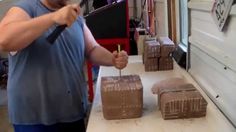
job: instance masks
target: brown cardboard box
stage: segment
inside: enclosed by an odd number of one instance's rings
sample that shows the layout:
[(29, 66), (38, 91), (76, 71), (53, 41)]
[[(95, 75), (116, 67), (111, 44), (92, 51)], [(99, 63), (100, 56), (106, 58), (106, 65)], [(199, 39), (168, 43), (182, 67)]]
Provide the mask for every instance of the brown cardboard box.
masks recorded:
[(172, 57), (160, 57), (159, 60), (159, 69), (160, 71), (165, 70), (173, 70), (173, 61)]
[(121, 76), (121, 78), (118, 76), (101, 77), (101, 93), (102, 103), (103, 115), (106, 120), (118, 119), (137, 118), (142, 116), (143, 102), (143, 88), (140, 77), (137, 75), (129, 75), (125, 76)]
[(143, 60), (145, 67), (145, 71), (157, 71), (158, 69), (158, 57), (160, 57), (160, 43), (155, 40), (156, 41), (147, 41), (145, 42), (144, 51)]
[(144, 48), (143, 57), (142, 55), (143, 59), (143, 63), (145, 64), (145, 61), (149, 58), (155, 58), (160, 57), (160, 43), (158, 41), (154, 40), (150, 41), (145, 41), (144, 46), (143, 50)]
[(144, 49), (145, 52), (143, 53), (145, 53), (147, 58), (155, 58), (160, 57), (160, 43), (156, 41), (147, 41), (145, 45), (146, 45)]
[(169, 119), (186, 118), (190, 118), (201, 117), (206, 115), (207, 103), (198, 90), (191, 84), (185, 84), (180, 86), (165, 88), (159, 89), (158, 98), (159, 102), (160, 102), (159, 106), (162, 114), (162, 117), (165, 119)]
[(145, 67), (145, 71), (157, 71), (159, 69), (158, 66), (159, 68), (158, 63), (158, 58), (146, 58), (148, 59), (144, 59), (146, 60), (144, 66)]
[(161, 37), (159, 38), (158, 38), (161, 45), (161, 51), (160, 49), (161, 55), (161, 57), (167, 57), (171, 56), (172, 53), (175, 49), (175, 45), (172, 40), (171, 40), (167, 37)]

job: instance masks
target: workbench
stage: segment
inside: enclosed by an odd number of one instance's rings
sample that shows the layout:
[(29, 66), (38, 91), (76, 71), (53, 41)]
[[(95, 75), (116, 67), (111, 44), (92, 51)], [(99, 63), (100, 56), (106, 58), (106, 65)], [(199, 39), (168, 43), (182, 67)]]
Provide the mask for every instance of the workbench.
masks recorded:
[[(87, 132), (236, 132), (235, 128), (231, 124), (215, 105), (203, 91), (199, 86), (185, 70), (180, 68), (175, 62), (174, 65), (174, 70), (166, 71), (149, 72), (145, 72), (141, 56), (129, 56), (129, 63), (126, 68), (122, 70), (122, 75), (137, 74), (141, 77), (142, 82), (143, 86), (143, 102), (144, 106), (143, 110), (143, 114), (141, 118), (130, 119), (116, 120), (108, 120), (104, 119), (102, 111), (101, 97), (100, 92), (100, 82), (102, 76), (119, 76), (119, 71), (113, 67), (100, 67), (95, 93), (95, 97), (93, 103), (89, 119), (87, 128)], [(156, 82), (171, 77), (181, 77), (185, 79), (192, 84), (202, 93), (203, 97), (207, 100), (208, 104), (207, 109), (207, 113), (206, 117), (198, 118), (184, 119), (164, 120), (161, 115), (161, 113), (158, 108), (157, 101), (157, 95), (152, 94), (151, 89), (152, 85)]]

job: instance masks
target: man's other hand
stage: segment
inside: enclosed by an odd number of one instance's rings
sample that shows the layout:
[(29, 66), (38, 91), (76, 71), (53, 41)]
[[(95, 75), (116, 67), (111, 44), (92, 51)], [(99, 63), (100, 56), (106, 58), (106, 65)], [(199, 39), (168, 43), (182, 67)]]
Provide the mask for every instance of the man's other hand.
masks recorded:
[(126, 52), (122, 50), (119, 54), (117, 51), (114, 51), (113, 54), (113, 65), (118, 69), (122, 69), (126, 67), (128, 62), (128, 57), (127, 52)]

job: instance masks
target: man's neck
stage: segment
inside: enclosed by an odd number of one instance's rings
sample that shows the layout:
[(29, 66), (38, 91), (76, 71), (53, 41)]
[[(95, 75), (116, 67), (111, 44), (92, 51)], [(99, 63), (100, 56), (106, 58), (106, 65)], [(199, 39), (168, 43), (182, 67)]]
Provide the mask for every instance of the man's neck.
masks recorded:
[(57, 10), (61, 8), (62, 7), (64, 7), (60, 5), (52, 2), (49, 1), (51, 0), (41, 0), (41, 1), (45, 6), (51, 10)]

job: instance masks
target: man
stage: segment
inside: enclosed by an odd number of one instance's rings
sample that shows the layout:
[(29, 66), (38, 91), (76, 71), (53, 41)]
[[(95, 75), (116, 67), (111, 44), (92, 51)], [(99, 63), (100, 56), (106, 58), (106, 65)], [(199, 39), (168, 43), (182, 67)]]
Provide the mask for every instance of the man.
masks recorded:
[[(81, 9), (76, 5), (67, 4), (69, 0), (22, 0), (16, 4), (11, 8), (3, 19), (0, 24), (0, 50), (10, 52), (9, 57), (9, 66), (8, 95), (9, 101), (8, 103), (10, 119), (16, 132), (82, 132), (86, 130), (83, 121), (85, 111), (86, 113), (87, 97), (87, 93), (86, 82), (84, 77), (83, 68), (84, 62), (86, 57), (96, 64), (108, 66), (114, 66), (119, 69), (124, 68), (127, 64), (128, 57), (126, 52), (123, 51), (119, 53), (115, 52), (113, 54), (97, 44), (94, 38), (81, 17), (77, 17)], [(46, 39), (54, 30), (57, 25), (64, 25), (65, 24), (68, 26), (57, 39), (53, 45), (49, 44)]]

